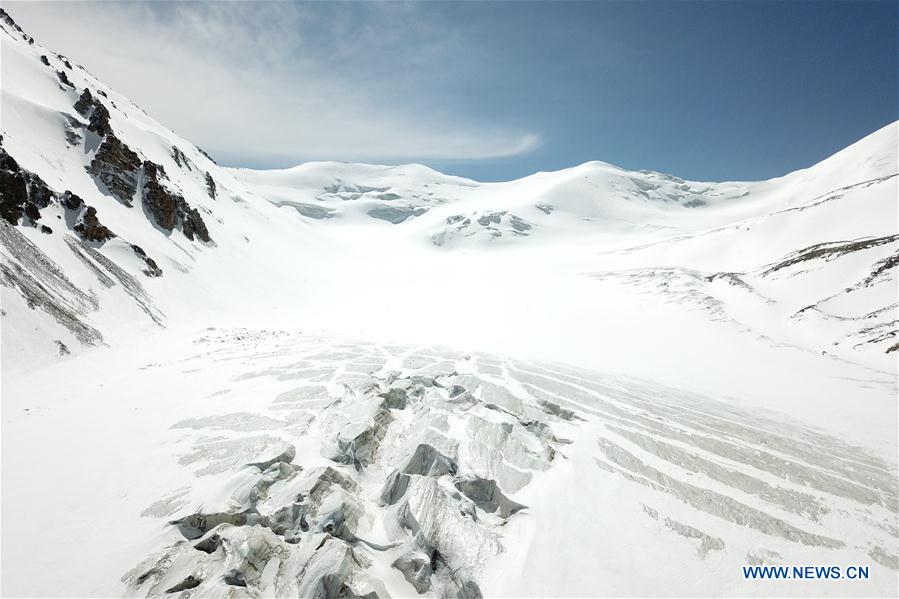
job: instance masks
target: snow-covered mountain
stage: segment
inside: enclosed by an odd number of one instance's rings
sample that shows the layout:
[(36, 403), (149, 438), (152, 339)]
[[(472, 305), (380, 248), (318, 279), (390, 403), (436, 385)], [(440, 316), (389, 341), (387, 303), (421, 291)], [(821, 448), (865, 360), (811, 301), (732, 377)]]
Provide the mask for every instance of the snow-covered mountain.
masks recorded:
[[(595, 162), (503, 183), (482, 183), (415, 165), (387, 166), (317, 162), (275, 172), (225, 168), (68, 58), (43, 48), (2, 11), (0, 188), (3, 396), (3, 591), (4, 595), (369, 596), (893, 595), (897, 593), (897, 307), (897, 123), (886, 126), (811, 168), (764, 182), (697, 182)], [(869, 581), (746, 581), (742, 564), (871, 564)]]

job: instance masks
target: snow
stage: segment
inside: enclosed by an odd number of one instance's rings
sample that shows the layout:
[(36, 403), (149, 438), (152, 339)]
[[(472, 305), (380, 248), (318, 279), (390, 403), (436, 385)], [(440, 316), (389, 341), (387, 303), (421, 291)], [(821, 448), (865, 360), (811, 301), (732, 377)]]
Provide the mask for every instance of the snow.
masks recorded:
[[(481, 183), (414, 165), (385, 166), (316, 162), (274, 172), (223, 168), (114, 91), (2, 22), (2, 145), (22, 168), (40, 175), (55, 192), (70, 190), (83, 198), (117, 237), (102, 244), (80, 244), (56, 202), (40, 212), (52, 235), (22, 223), (0, 248), (4, 265), (20, 266), (49, 288), (51, 297), (104, 337), (92, 347), (5, 281), (2, 290), (3, 595), (13, 596), (110, 596), (159, 594), (194, 572), (204, 576), (199, 594), (217, 594), (231, 568), (244, 569), (250, 596), (305, 592), (318, 578), (290, 579), (290, 567), (341, 574), (353, 591), (408, 596), (416, 592), (392, 562), (402, 556), (424, 554), (423, 536), (459, 574), (433, 573), (430, 594), (440, 596), (475, 581), (484, 596), (661, 595), (894, 596), (897, 592), (897, 389), (896, 268), (874, 271), (897, 252), (897, 123), (890, 124), (811, 168), (763, 182), (697, 182), (595, 162), (502, 183)], [(86, 170), (98, 143), (87, 130), (75, 144), (65, 134), (84, 88), (108, 107), (114, 133), (142, 158), (164, 166), (167, 185), (200, 211), (211, 235), (210, 244), (162, 230), (145, 213), (140, 192), (130, 208), (102, 191)], [(245, 465), (270, 460), (292, 445), (298, 470), (272, 482), (258, 513), (273, 515), (329, 466), (355, 482), (350, 491), (333, 482), (296, 545), (264, 526), (221, 524), (226, 556), (193, 550), (170, 521), (194, 513), (228, 512), (251, 505), (251, 489), (273, 473)], [(763, 559), (775, 564), (871, 564), (869, 581), (744, 581), (739, 566)], [(396, 504), (383, 505), (382, 489), (422, 442), (458, 462), (458, 474), (414, 478)], [(465, 476), (496, 480), (505, 497), (528, 507), (504, 519), (457, 491)], [(356, 519), (353, 535), (387, 549), (338, 538), (317, 562), (323, 514), (341, 508)], [(373, 459), (359, 469), (340, 461), (341, 442), (369, 431), (384, 435)], [(877, 238), (883, 243), (786, 262), (808, 247)], [(380, 395), (395, 387), (419, 393), (384, 423)], [(139, 245), (162, 269), (163, 277), (146, 277), (131, 244)], [(27, 239), (69, 282), (32, 263)], [(87, 245), (140, 284), (139, 293), (88, 250)], [(541, 400), (575, 411), (580, 420), (553, 415)], [(366, 567), (347, 567), (340, 556), (345, 544)], [(247, 565), (267, 551), (276, 551), (255, 576)], [(424, 533), (410, 534), (408, 513), (414, 513)], [(414, 376), (432, 376), (440, 387), (424, 387)], [(158, 572), (140, 583), (139, 563)], [(216, 198), (207, 193), (206, 172), (216, 181)], [(64, 70), (74, 89), (59, 83), (55, 71)], [(450, 395), (453, 384), (467, 390), (461, 399)]]

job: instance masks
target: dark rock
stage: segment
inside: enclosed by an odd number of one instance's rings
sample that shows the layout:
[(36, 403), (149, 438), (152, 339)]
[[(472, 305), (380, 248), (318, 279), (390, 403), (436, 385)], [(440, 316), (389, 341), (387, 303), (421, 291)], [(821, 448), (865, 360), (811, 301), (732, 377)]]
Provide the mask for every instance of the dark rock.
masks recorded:
[(85, 241), (104, 242), (116, 236), (106, 227), (100, 223), (96, 215), (97, 213), (94, 207), (88, 206), (85, 211), (80, 220), (73, 228)]
[(209, 172), (206, 172), (205, 177), (207, 188), (209, 194), (212, 199), (216, 199), (216, 185), (214, 180)]
[(146, 267), (142, 272), (149, 277), (157, 277), (162, 276), (163, 272), (161, 268), (159, 268), (155, 261), (147, 255), (145, 251), (139, 246), (132, 244), (131, 248), (138, 257), (144, 261)]
[(52, 230), (49, 226), (43, 225), (41, 225), (40, 230), (42, 233), (47, 234), (52, 234)]
[(93, 97), (88, 88), (85, 88), (80, 96), (78, 101), (73, 105), (76, 111), (83, 116), (87, 117), (93, 105)]
[(214, 163), (212, 164), (217, 164), (217, 162), (206, 152), (202, 149), (197, 146), (195, 146), (195, 150), (196, 149), (204, 156), (212, 162)]
[(66, 210), (80, 210), (85, 204), (81, 198), (68, 190), (66, 190), (59, 198), (60, 203)]
[(867, 238), (849, 241), (826, 242), (813, 245), (791, 253), (786, 259), (769, 267), (760, 276), (766, 276), (781, 269), (809, 260), (823, 259), (828, 261), (846, 254), (867, 249), (899, 240), (899, 235), (891, 235), (883, 237)]
[[(137, 190), (138, 170), (141, 165), (140, 157), (116, 137), (110, 133), (105, 138), (98, 149), (91, 163), (86, 170), (104, 184), (109, 193), (125, 205), (130, 207)], [(91, 127), (94, 120), (92, 114)]]
[(111, 135), (113, 133), (110, 124), (110, 114), (102, 102), (92, 96), (89, 90), (85, 88), (78, 101), (73, 105), (77, 112), (89, 120), (88, 130), (103, 136)]
[(865, 286), (869, 286), (877, 279), (887, 272), (899, 266), (899, 250), (891, 255), (875, 263), (870, 274), (861, 284)]
[(32, 221), (35, 222), (40, 219), (41, 216), (38, 207), (32, 203), (29, 202), (24, 205), (23, 210), (24, 214)]
[(58, 78), (61, 83), (65, 85), (74, 89), (75, 86), (69, 80), (65, 71), (57, 71), (56, 73)]
[(59, 357), (60, 356), (68, 355), (71, 353), (69, 349), (66, 344), (59, 340), (56, 340), (55, 343), (57, 347)]
[(170, 191), (159, 182), (160, 175), (165, 176), (161, 166), (146, 160), (143, 164), (145, 182), (143, 190), (143, 204), (145, 209), (161, 228), (171, 232), (180, 221), (181, 231), (188, 239), (193, 240), (195, 236), (207, 243), (211, 240), (206, 225), (198, 211), (187, 204), (183, 197)]
[(40, 209), (48, 206), (52, 198), (53, 194), (44, 181), (37, 175), (21, 168), (15, 160), (8, 154), (4, 148), (0, 147), (0, 217), (13, 225), (17, 225), (20, 219), (27, 216), (33, 223), (40, 219)]
[(81, 142), (82, 138), (81, 134), (77, 131), (84, 128), (83, 124), (75, 118), (67, 114), (67, 123), (65, 129), (65, 135), (67, 143), (71, 146), (77, 145)]
[(20, 26), (17, 25), (12, 18), (4, 9), (0, 8), (0, 19), (8, 25), (20, 33), (24, 33)]
[(185, 167), (189, 170), (193, 170), (191, 168), (190, 162), (186, 155), (176, 146), (172, 146), (172, 157), (174, 161), (179, 168)]
[(44, 65), (49, 66), (50, 66), (49, 60), (48, 59), (46, 55), (41, 55), (40, 58), (41, 61)]
[(182, 232), (188, 239), (193, 240), (195, 235), (202, 241), (207, 242), (211, 240), (208, 230), (201, 216), (196, 208), (190, 208), (179, 195), (180, 200), (179, 207), (182, 211), (178, 212), (182, 219)]

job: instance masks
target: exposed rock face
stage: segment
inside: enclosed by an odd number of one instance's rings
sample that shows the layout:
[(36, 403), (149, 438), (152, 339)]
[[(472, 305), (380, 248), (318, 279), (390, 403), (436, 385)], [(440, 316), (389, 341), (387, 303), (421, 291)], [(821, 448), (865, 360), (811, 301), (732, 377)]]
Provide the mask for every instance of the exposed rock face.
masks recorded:
[[(139, 156), (116, 137), (110, 133), (105, 138), (98, 149), (91, 163), (86, 170), (104, 184), (109, 193), (124, 204), (130, 207), (137, 190), (137, 176), (141, 163)], [(94, 119), (92, 115), (90, 130), (94, 125)]]
[(33, 222), (40, 219), (40, 209), (48, 206), (53, 194), (44, 181), (37, 175), (21, 168), (15, 160), (0, 145), (0, 217), (15, 226), (25, 216)]
[(830, 260), (846, 254), (894, 242), (899, 240), (899, 235), (890, 235), (882, 237), (861, 239), (857, 240), (820, 243), (794, 252), (785, 259), (771, 266), (760, 274), (763, 276), (769, 275), (781, 269), (789, 267), (804, 261), (820, 259)]
[(71, 213), (67, 220), (75, 224), (71, 227), (86, 241), (97, 242), (104, 242), (117, 236), (101, 223), (97, 217), (97, 212), (95, 208), (86, 204), (83, 199), (67, 190), (63, 194), (59, 195), (58, 199), (61, 206), (65, 208), (67, 212)]
[(172, 157), (174, 161), (179, 168), (187, 168), (188, 170), (192, 170), (191, 162), (185, 154), (176, 146), (172, 146)]
[(146, 267), (143, 271), (144, 274), (149, 277), (157, 277), (162, 276), (163, 272), (161, 268), (159, 268), (156, 262), (146, 254), (146, 253), (139, 245), (132, 244), (131, 249), (138, 257), (144, 261)]
[(110, 117), (108, 110), (99, 100), (93, 97), (89, 90), (86, 87), (79, 99), (74, 105), (77, 112), (90, 121), (87, 129), (101, 136), (112, 135), (112, 129), (109, 123)]
[(205, 177), (208, 192), (211, 198), (214, 199), (216, 198), (216, 185), (214, 180), (209, 172), (206, 172)]
[(168, 231), (172, 231), (177, 223), (177, 201), (175, 196), (167, 191), (159, 182), (160, 172), (156, 164), (146, 160), (143, 165), (145, 180), (142, 194), (144, 207), (159, 226)]
[(82, 216), (80, 221), (74, 226), (74, 230), (79, 233), (84, 240), (96, 242), (104, 242), (116, 236), (109, 229), (101, 224), (96, 216), (97, 212), (94, 207), (88, 206)]
[(46, 55), (41, 55), (40, 58), (41, 62), (46, 66), (50, 66), (49, 60), (48, 59)]
[(197, 146), (194, 147), (204, 156), (208, 159), (214, 164), (218, 163), (206, 152), (201, 148)]
[(144, 179), (143, 196), (144, 208), (160, 227), (171, 232), (179, 223), (183, 234), (192, 241), (195, 236), (205, 242), (209, 242), (210, 238), (208, 230), (201, 216), (197, 210), (189, 206), (183, 197), (170, 191), (160, 183), (160, 177), (164, 177), (164, 172), (160, 166), (147, 160), (143, 164)]
[[(138, 181), (142, 172), (145, 184), (141, 190), (145, 211), (163, 230), (170, 231), (179, 226), (186, 238), (192, 240), (196, 237), (205, 242), (211, 241), (206, 224), (197, 210), (190, 207), (181, 195), (170, 191), (159, 182), (166, 177), (163, 167), (150, 161), (141, 161), (140, 157), (114, 134), (109, 123), (109, 112), (101, 102), (85, 89), (74, 107), (79, 114), (89, 119), (88, 130), (104, 137), (91, 163), (86, 170), (100, 181), (111, 195), (127, 206), (132, 206), (133, 199), (138, 192)], [(176, 163), (189, 166), (186, 156), (174, 146), (172, 152)], [(154, 263), (144, 272), (150, 276), (157, 276), (162, 273)], [(213, 181), (209, 192), (214, 197), (215, 186)], [(207, 174), (207, 186), (212, 181), (211, 176)]]
[(60, 82), (64, 85), (70, 87), (74, 89), (74, 85), (69, 80), (67, 74), (63, 71), (57, 71), (57, 76)]

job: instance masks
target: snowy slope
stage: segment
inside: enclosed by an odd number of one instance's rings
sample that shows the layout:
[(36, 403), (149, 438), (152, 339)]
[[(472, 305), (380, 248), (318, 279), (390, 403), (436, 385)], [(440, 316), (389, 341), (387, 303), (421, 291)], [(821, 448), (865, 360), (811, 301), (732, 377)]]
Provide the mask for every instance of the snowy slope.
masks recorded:
[[(896, 596), (899, 540), (897, 473), (897, 124), (890, 124), (813, 167), (768, 181), (708, 183), (594, 162), (502, 183), (481, 183), (416, 165), (386, 166), (316, 162), (274, 172), (224, 168), (75, 63), (39, 45), (2, 13), (0, 117), (3, 469), (2, 593), (11, 596), (462, 596)], [(739, 567), (752, 563), (871, 565), (868, 581), (744, 581)]]

